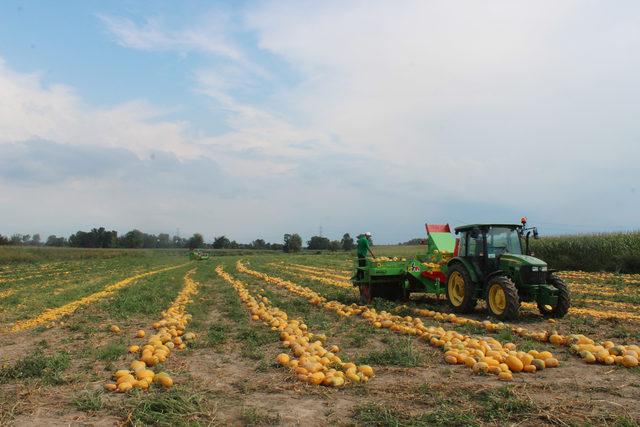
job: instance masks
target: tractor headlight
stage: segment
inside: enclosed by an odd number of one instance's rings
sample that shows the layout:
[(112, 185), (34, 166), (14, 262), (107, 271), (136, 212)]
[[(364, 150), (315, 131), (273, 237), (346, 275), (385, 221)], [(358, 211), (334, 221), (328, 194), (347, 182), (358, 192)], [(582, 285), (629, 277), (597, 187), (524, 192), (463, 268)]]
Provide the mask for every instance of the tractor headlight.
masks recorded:
[(544, 267), (540, 267), (540, 271), (547, 271), (547, 266), (542, 266)]
[(532, 269), (532, 271), (536, 272), (534, 271), (539, 271), (539, 267), (533, 266)]

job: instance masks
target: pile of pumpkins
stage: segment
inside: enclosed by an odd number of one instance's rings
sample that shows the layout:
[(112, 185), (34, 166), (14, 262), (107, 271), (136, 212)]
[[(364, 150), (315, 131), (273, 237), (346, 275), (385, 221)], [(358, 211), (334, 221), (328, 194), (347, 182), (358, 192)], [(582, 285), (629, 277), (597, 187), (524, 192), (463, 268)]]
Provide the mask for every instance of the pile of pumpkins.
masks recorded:
[(475, 338), (452, 331), (446, 331), (441, 328), (430, 327), (427, 332), (421, 335), (421, 339), (429, 342), (432, 346), (439, 347), (445, 350), (444, 359), (446, 363), (464, 365), (470, 368), (476, 373), (496, 374), (500, 380), (509, 381), (513, 379), (512, 373), (524, 372), (531, 373), (547, 368), (553, 368), (559, 366), (559, 362), (550, 351), (529, 350), (529, 352), (517, 351), (516, 344), (510, 343), (503, 344), (491, 337)]
[(572, 353), (579, 355), (585, 362), (590, 364), (597, 363), (608, 365), (617, 365), (630, 368), (639, 366), (638, 358), (640, 353), (640, 348), (636, 345), (617, 345), (610, 341), (605, 341), (597, 345), (593, 340), (582, 335), (572, 335), (566, 338)]
[(414, 312), (441, 322), (449, 322), (454, 324), (463, 325), (467, 324), (483, 328), (490, 332), (509, 329), (518, 336), (541, 342), (548, 342), (557, 346), (569, 346), (572, 352), (580, 356), (588, 364), (598, 363), (608, 365), (617, 365), (627, 367), (634, 367), (639, 366), (640, 347), (636, 345), (617, 345), (611, 341), (605, 341), (597, 345), (594, 340), (580, 334), (575, 334), (567, 336), (559, 334), (556, 330), (546, 331), (533, 331), (520, 327), (513, 327), (504, 323), (494, 323), (486, 320), (482, 321), (461, 317), (454, 314), (446, 314), (430, 310), (420, 309), (413, 309)]
[(367, 365), (358, 366), (349, 362), (344, 363), (337, 354), (340, 350), (337, 346), (333, 346), (328, 349), (324, 347), (325, 336), (311, 333), (302, 321), (295, 319), (289, 319), (287, 313), (271, 305), (270, 301), (264, 296), (259, 295), (253, 296), (242, 281), (235, 278), (223, 270), (222, 266), (218, 266), (215, 271), (225, 280), (232, 285), (250, 313), (252, 320), (262, 322), (275, 331), (280, 331), (280, 337), (283, 347), (288, 348), (292, 354), (281, 353), (276, 358), (277, 363), (292, 370), (298, 379), (309, 384), (341, 387), (348, 382), (367, 382), (374, 374), (373, 369)]
[[(190, 270), (184, 278), (184, 285), (180, 292), (169, 308), (162, 312), (163, 319), (153, 324), (156, 333), (148, 337), (148, 341), (144, 346), (132, 345), (128, 348), (129, 353), (135, 354), (140, 358), (131, 362), (129, 369), (121, 369), (114, 373), (115, 383), (109, 383), (104, 386), (107, 391), (127, 392), (134, 389), (146, 390), (154, 383), (166, 388), (173, 387), (173, 379), (166, 372), (155, 373), (151, 368), (164, 363), (173, 350), (182, 350), (186, 348), (188, 343), (197, 337), (194, 333), (185, 331), (186, 326), (191, 319), (191, 315), (186, 312), (186, 307), (191, 301), (191, 296), (197, 292), (197, 283), (190, 277), (194, 270)], [(146, 332), (141, 329), (136, 334), (137, 339), (146, 337)], [(111, 331), (118, 334), (120, 330), (116, 325), (112, 325)]]

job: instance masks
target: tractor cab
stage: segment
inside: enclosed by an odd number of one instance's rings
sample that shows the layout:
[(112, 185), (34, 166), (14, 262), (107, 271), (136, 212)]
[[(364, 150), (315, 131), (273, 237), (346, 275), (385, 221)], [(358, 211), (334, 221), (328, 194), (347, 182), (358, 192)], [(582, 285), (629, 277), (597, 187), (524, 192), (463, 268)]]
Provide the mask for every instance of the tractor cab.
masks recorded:
[(489, 272), (497, 270), (499, 265), (499, 261), (502, 255), (507, 254), (522, 255), (523, 253), (521, 242), (521, 232), (522, 226), (511, 224), (478, 224), (459, 227), (455, 229), (456, 234), (460, 235), (460, 239), (458, 247), (458, 256), (468, 259), (479, 272)]
[(454, 311), (467, 312), (474, 310), (478, 299), (485, 299), (490, 312), (497, 317), (503, 319), (511, 319), (518, 316), (521, 301), (536, 301), (540, 312), (547, 317), (563, 317), (569, 309), (570, 302), (568, 289), (561, 279), (554, 275), (545, 262), (532, 256), (529, 247), (529, 237), (532, 233), (535, 239), (538, 234), (536, 228), (526, 228), (526, 218), (522, 218), (522, 224), (475, 224), (458, 227), (454, 230), (459, 237), (454, 256), (447, 264), (447, 298)]

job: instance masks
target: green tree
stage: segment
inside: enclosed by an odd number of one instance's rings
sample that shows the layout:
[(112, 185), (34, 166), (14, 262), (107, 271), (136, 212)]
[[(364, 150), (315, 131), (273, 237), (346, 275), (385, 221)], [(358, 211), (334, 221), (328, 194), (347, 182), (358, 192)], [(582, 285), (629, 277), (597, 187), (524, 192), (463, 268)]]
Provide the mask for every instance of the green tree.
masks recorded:
[(254, 249), (258, 249), (261, 250), (266, 249), (268, 244), (262, 239), (257, 239), (253, 241), (251, 245)]
[(40, 246), (41, 242), (41, 237), (39, 233), (37, 233), (33, 235), (31, 239), (30, 244), (34, 246)]
[(230, 248), (231, 246), (231, 242), (227, 237), (223, 235), (224, 236), (214, 237), (213, 248), (218, 249)]
[(4, 245), (8, 245), (9, 243), (9, 239), (7, 237), (0, 234), (0, 246)]
[(307, 243), (307, 248), (311, 250), (325, 250), (329, 249), (330, 244), (330, 240), (328, 238), (320, 236), (312, 236), (310, 240)]
[(355, 245), (354, 244), (354, 240), (350, 235), (349, 233), (345, 233), (342, 238), (341, 242), (340, 242), (342, 250), (346, 251), (350, 251), (354, 249)]
[(334, 240), (330, 242), (328, 249), (332, 252), (336, 252), (341, 249), (342, 246), (340, 241)]
[(287, 253), (299, 252), (302, 248), (302, 238), (296, 233), (292, 234), (284, 234), (284, 240), (283, 251)]
[(169, 234), (164, 233), (160, 233), (157, 237), (157, 246), (160, 248), (169, 248), (171, 245), (170, 238)]
[(142, 248), (144, 245), (144, 233), (139, 230), (135, 229), (128, 232), (123, 236), (119, 240), (120, 246), (127, 248)]
[(198, 233), (194, 233), (193, 236), (188, 239), (187, 244), (188, 248), (192, 250), (195, 249), (202, 248), (204, 245), (204, 240), (202, 235)]
[(49, 235), (45, 243), (45, 246), (57, 247), (61, 247), (65, 245), (67, 240), (63, 237), (58, 237), (54, 235)]

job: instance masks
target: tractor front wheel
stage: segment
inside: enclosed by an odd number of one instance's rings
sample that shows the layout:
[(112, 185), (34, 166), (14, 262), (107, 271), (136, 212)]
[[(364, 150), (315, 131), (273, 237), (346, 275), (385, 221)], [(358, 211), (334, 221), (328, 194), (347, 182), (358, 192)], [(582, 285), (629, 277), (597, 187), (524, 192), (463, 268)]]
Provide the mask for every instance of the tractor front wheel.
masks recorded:
[(520, 302), (517, 289), (514, 283), (508, 277), (502, 276), (496, 276), (490, 279), (487, 287), (485, 299), (490, 313), (501, 320), (508, 320), (517, 318), (519, 316)]
[(537, 304), (540, 312), (543, 316), (550, 318), (563, 318), (568, 312), (571, 304), (570, 299), (570, 293), (567, 286), (562, 279), (552, 274), (547, 279), (547, 283), (557, 289), (557, 303), (553, 306), (540, 303)]
[(475, 308), (477, 303), (476, 292), (476, 285), (471, 279), (467, 270), (462, 264), (454, 264), (449, 270), (447, 279), (446, 296), (449, 304), (454, 311), (462, 313), (467, 313), (472, 312)]
[(360, 305), (366, 305), (372, 302), (372, 298), (371, 285), (369, 284), (360, 284), (359, 287), (359, 292), (360, 296), (359, 299)]

